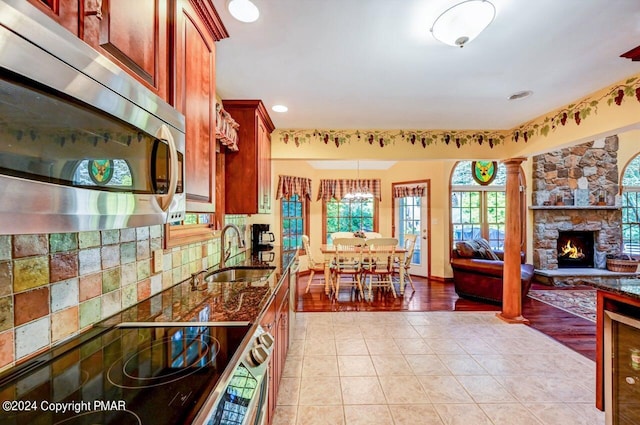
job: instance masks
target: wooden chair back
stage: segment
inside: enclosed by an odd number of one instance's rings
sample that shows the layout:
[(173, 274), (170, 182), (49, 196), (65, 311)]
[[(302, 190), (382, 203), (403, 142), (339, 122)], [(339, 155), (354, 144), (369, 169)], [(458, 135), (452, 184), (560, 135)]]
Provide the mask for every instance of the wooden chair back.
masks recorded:
[(364, 242), (362, 238), (350, 237), (352, 238), (338, 238), (334, 240), (333, 244), (335, 248), (335, 264), (336, 272), (341, 273), (354, 273), (360, 271), (362, 256), (362, 246)]
[(366, 258), (372, 263), (371, 272), (380, 274), (381, 273), (391, 273), (393, 268), (393, 261), (395, 257), (395, 251), (399, 241), (395, 238), (380, 238), (374, 238), (366, 241)]

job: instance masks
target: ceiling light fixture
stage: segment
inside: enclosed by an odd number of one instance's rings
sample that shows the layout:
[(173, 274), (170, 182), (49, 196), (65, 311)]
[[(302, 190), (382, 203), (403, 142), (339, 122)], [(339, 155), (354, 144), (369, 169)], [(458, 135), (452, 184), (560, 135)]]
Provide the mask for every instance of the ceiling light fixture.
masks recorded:
[(227, 4), (227, 8), (231, 15), (236, 19), (242, 22), (248, 23), (255, 22), (259, 17), (260, 12), (256, 5), (249, 0), (228, 0)]
[(363, 200), (373, 198), (373, 194), (369, 190), (362, 187), (360, 183), (359, 166), (359, 160), (357, 160), (357, 187), (351, 189), (351, 191), (343, 196), (348, 199), (359, 200)]
[(476, 38), (494, 19), (496, 12), (494, 5), (489, 0), (466, 0), (451, 7), (438, 16), (431, 27), (431, 31), (435, 39), (447, 45), (463, 47), (469, 42)]
[(283, 113), (288, 111), (288, 107), (284, 105), (279, 104), (275, 104), (277, 105), (272, 106), (272, 110), (275, 112)]

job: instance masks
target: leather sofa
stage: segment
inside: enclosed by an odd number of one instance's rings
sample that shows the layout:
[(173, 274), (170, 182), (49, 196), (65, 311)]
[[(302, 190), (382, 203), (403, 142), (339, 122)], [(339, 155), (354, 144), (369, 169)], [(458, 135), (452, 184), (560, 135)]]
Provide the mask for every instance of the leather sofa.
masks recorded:
[[(458, 296), (498, 304), (502, 304), (503, 282), (503, 251), (492, 251), (498, 259), (478, 258), (477, 254), (470, 254), (464, 250), (453, 249), (451, 259), (451, 266), (453, 270), (453, 277), (455, 290)], [(521, 258), (521, 266), (522, 300), (530, 289), (534, 272), (533, 265), (524, 263), (525, 259), (523, 252)]]

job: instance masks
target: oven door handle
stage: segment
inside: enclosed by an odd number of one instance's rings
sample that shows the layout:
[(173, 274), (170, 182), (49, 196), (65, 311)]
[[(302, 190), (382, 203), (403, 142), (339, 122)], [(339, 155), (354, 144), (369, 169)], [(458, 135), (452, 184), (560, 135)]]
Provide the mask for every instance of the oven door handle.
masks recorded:
[(170, 160), (169, 169), (169, 185), (167, 195), (158, 198), (158, 202), (161, 208), (165, 212), (167, 212), (172, 202), (177, 190), (178, 176), (179, 175), (178, 170), (179, 165), (177, 149), (174, 139), (166, 125), (162, 124), (156, 135), (157, 138), (163, 140), (168, 144)]

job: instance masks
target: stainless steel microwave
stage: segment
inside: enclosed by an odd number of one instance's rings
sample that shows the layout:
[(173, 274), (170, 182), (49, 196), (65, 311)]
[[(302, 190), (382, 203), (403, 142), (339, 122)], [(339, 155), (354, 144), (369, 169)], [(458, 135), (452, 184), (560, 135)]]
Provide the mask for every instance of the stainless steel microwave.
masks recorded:
[(96, 230), (143, 226), (181, 220), (185, 210), (184, 179), (185, 125), (184, 116), (97, 52), (68, 32), (24, 0), (1, 0), (0, 5), (0, 234), (47, 233)]

